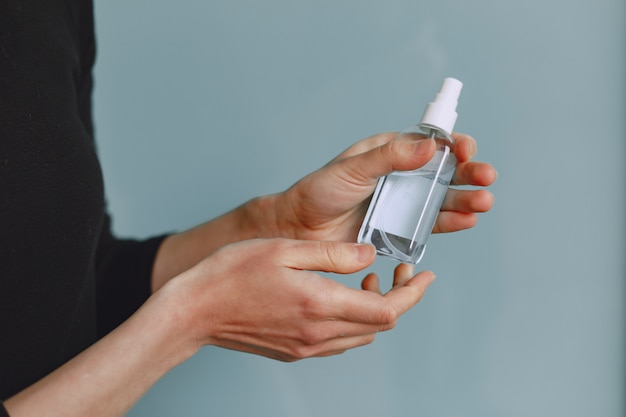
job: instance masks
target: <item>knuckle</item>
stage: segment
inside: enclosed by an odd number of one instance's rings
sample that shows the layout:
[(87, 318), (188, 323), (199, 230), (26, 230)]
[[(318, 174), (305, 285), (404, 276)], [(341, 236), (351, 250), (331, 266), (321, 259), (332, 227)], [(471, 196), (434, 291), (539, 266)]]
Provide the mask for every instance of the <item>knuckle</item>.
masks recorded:
[(300, 303), (301, 313), (305, 318), (314, 321), (321, 320), (329, 314), (329, 307), (331, 304), (331, 297), (327, 291), (319, 290), (311, 293), (302, 299)]
[(323, 336), (316, 329), (309, 326), (305, 328), (301, 331), (299, 339), (303, 347), (309, 347), (314, 346), (320, 343), (324, 340)]
[(294, 353), (294, 349), (292, 348), (287, 348), (283, 350), (282, 350), (271, 356), (269, 356), (273, 359), (286, 363), (291, 363), (295, 362), (300, 359), (293, 355), (295, 354)]
[(311, 346), (301, 345), (293, 348), (291, 352), (291, 358), (290, 358), (292, 362), (295, 361), (309, 358), (315, 355), (312, 352)]
[(379, 313), (379, 322), (385, 330), (389, 330), (395, 328), (399, 317), (398, 313), (393, 306), (388, 305), (381, 309)]
[(385, 160), (389, 160), (396, 155), (400, 155), (404, 154), (402, 147), (403, 148), (404, 143), (398, 140), (392, 140), (379, 148), (381, 153)]
[(271, 239), (269, 245), (270, 245), (270, 249), (272, 254), (278, 254), (282, 253), (288, 249), (288, 240), (281, 238), (277, 238), (275, 239)]
[(329, 241), (331, 242), (319, 242), (322, 246), (322, 250), (329, 263), (332, 268), (337, 268), (341, 265), (342, 253), (342, 245), (337, 242)]

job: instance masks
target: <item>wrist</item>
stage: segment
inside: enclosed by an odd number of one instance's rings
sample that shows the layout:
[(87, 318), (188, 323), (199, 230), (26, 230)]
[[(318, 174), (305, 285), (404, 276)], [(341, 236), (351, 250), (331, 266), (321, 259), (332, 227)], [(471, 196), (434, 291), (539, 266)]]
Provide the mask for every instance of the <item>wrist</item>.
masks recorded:
[(149, 320), (154, 321), (155, 338), (160, 341), (162, 358), (167, 361), (173, 367), (185, 361), (195, 354), (202, 346), (195, 332), (195, 321), (190, 307), (192, 296), (186, 296), (184, 290), (179, 283), (179, 279), (172, 279), (158, 291), (154, 293), (138, 313), (141, 314), (145, 308)]
[(275, 196), (271, 195), (256, 198), (214, 219), (186, 231), (168, 236), (161, 245), (154, 263), (152, 277), (152, 289), (154, 293), (172, 278), (181, 274), (196, 265), (207, 256), (216, 250), (226, 245), (240, 241), (263, 237), (267, 238), (279, 236), (276, 225)]
[(243, 221), (239, 223), (242, 224), (244, 229), (241, 234), (249, 238), (264, 238), (291, 237), (284, 229), (278, 212), (279, 202), (278, 202), (280, 194), (273, 194), (254, 198), (241, 207)]

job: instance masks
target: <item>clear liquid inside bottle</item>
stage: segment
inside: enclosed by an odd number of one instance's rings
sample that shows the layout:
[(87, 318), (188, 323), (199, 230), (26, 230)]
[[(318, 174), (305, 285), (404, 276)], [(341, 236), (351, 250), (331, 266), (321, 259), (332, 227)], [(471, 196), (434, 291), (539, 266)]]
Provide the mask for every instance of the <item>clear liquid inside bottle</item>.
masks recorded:
[[(394, 258), (402, 262), (416, 264), (422, 259), (427, 243), (456, 167), (456, 159), (450, 148), (450, 139), (436, 138), (437, 148), (435, 155), (425, 166), (412, 171), (400, 171), (394, 172), (380, 179), (371, 201), (370, 205), (359, 234), (359, 242), (373, 244), (379, 254)], [(435, 138), (438, 132), (430, 132), (430, 136)], [(414, 136), (415, 131), (401, 134)], [(413, 138), (411, 140), (422, 140)]]

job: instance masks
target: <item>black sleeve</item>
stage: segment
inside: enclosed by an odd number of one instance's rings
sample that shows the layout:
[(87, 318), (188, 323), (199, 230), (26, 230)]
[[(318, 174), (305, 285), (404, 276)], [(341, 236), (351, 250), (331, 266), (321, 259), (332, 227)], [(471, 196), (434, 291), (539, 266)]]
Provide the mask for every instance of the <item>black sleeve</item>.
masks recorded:
[(119, 325), (137, 310), (147, 299), (151, 293), (151, 278), (153, 266), (159, 247), (166, 236), (159, 236), (146, 240), (116, 239), (111, 232), (109, 216), (105, 216), (96, 256), (97, 302), (97, 314), (98, 336), (102, 337)]
[(8, 413), (4, 407), (1, 401), (0, 402), (0, 417), (11, 417), (8, 414)]

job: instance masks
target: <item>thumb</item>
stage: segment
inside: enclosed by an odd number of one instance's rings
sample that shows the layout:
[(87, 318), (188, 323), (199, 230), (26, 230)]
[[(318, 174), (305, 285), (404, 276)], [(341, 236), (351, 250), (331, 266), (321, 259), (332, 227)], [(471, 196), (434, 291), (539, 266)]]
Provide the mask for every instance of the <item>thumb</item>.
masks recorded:
[(361, 270), (372, 264), (375, 258), (375, 250), (373, 246), (369, 245), (344, 242), (302, 240), (304, 241), (292, 241), (293, 243), (283, 254), (283, 264), (288, 267), (296, 269), (327, 272), (333, 272), (345, 274), (353, 273)]
[(412, 133), (406, 133), (389, 142), (365, 152), (343, 159), (336, 163), (335, 168), (351, 174), (354, 178), (375, 180), (394, 171), (404, 171), (416, 169), (424, 165), (433, 157), (436, 148), (434, 139), (425, 138), (422, 134)]

